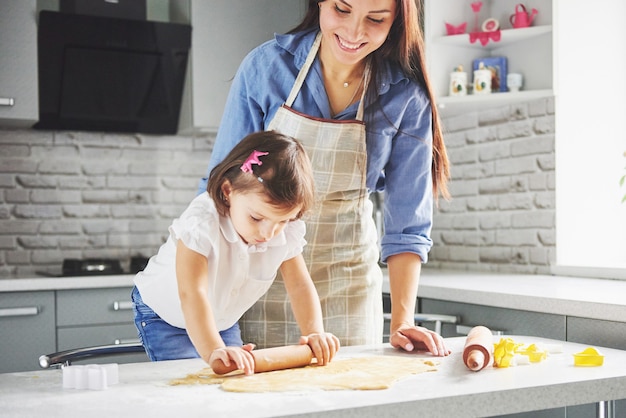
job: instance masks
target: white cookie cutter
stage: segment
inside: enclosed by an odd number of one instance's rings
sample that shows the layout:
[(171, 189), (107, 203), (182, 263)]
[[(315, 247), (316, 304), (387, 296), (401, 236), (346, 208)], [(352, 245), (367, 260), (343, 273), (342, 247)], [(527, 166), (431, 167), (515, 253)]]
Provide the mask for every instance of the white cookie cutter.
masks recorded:
[(62, 368), (63, 374), (63, 388), (78, 389), (103, 390), (108, 388), (109, 385), (117, 384), (119, 381), (119, 369), (117, 363), (100, 365), (95, 364), (87, 365), (81, 365), (65, 366)]

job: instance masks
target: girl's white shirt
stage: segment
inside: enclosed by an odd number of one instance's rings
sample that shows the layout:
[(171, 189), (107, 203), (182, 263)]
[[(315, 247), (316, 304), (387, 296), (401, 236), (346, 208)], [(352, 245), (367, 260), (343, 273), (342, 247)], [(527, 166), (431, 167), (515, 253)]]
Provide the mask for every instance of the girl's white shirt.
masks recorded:
[(269, 288), (275, 278), (280, 265), (285, 261), (301, 253), (306, 242), (304, 238), (305, 224), (300, 220), (289, 222), (282, 232), (265, 243), (257, 245), (247, 245), (240, 237), (234, 228), (230, 219), (219, 215), (211, 198), (206, 192), (197, 196), (179, 218), (175, 219), (169, 229), (170, 234), (167, 240), (160, 248), (157, 254), (150, 259), (145, 269), (137, 274), (134, 280), (145, 304), (151, 307), (163, 320), (176, 327), (185, 328), (185, 322), (178, 294), (176, 271), (176, 246), (179, 239), (188, 247), (207, 258), (208, 268), (208, 297), (215, 319), (217, 327), (220, 331), (230, 328)]

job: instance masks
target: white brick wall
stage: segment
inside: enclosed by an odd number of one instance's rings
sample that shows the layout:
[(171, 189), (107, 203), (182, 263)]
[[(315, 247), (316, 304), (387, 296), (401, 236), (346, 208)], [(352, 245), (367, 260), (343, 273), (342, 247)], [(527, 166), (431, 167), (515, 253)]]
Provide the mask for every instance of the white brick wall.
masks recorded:
[(500, 107), (492, 110), (471, 112), (463, 115), (444, 119), (445, 138), (451, 162), (452, 181), (450, 185), (453, 201), (442, 201), (435, 215), (433, 233), (434, 245), (427, 268), (448, 268), (478, 271), (493, 271), (550, 274), (550, 265), (555, 259), (554, 116), (554, 101), (549, 98), (526, 103)]
[(87, 132), (62, 132), (0, 129), (0, 276), (19, 275), (32, 275), (36, 270), (59, 269), (64, 258), (108, 257), (122, 259), (127, 270), (132, 256), (152, 256), (167, 236), (167, 229), (172, 219), (179, 215), (195, 195), (198, 181), (205, 172), (214, 138), (210, 135), (197, 137), (99, 133)]
[[(152, 256), (167, 236), (167, 227), (195, 195), (198, 179), (204, 174), (212, 145), (213, 135), (196, 137), (23, 130), (0, 130), (0, 277), (15, 274), (31, 274), (38, 270), (59, 267), (63, 258), (112, 257), (128, 262), (132, 256)], [(433, 238), (435, 243), (427, 268), (446, 268), (533, 273), (549, 273), (549, 265), (555, 259), (554, 190), (554, 100), (539, 100), (445, 119), (446, 141), (452, 164), (451, 202), (441, 201), (434, 220)]]

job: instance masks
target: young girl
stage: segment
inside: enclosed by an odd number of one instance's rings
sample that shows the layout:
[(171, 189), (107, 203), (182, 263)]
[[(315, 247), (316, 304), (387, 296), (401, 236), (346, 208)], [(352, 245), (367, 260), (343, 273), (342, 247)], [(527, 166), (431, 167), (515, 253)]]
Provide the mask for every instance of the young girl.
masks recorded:
[[(339, 340), (333, 335), (324, 331), (320, 302), (302, 257), (305, 229), (301, 216), (310, 208), (314, 199), (314, 183), (310, 161), (301, 145), (291, 137), (270, 131), (250, 134), (241, 141), (211, 173), (206, 192), (196, 197), (182, 215), (171, 224), (169, 237), (143, 271), (137, 274), (133, 291), (135, 321), (142, 343), (152, 361), (200, 357), (212, 366), (221, 361), (228, 367), (233, 362), (248, 375), (254, 372), (254, 361), (251, 353), (255, 344), (243, 345), (238, 324), (239, 317), (270, 288), (279, 268), (301, 333), (300, 344), (309, 344), (320, 366), (327, 364), (339, 348)], [(272, 332), (261, 320), (257, 326)]]

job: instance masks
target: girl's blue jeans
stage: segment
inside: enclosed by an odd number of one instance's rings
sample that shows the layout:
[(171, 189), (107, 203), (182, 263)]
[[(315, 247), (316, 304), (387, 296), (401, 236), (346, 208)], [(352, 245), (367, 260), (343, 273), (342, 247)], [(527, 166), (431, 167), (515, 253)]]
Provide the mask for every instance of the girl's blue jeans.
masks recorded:
[[(185, 329), (180, 328), (173, 326), (166, 322), (153, 311), (150, 307), (143, 303), (138, 289), (134, 287), (131, 294), (132, 299), (135, 322), (140, 340), (145, 349), (148, 356), (152, 361), (156, 361), (191, 358), (196, 358), (200, 357), (193, 345)], [(220, 335), (227, 346), (242, 346), (243, 344), (238, 323), (235, 323), (232, 327), (223, 331), (220, 331)]]

